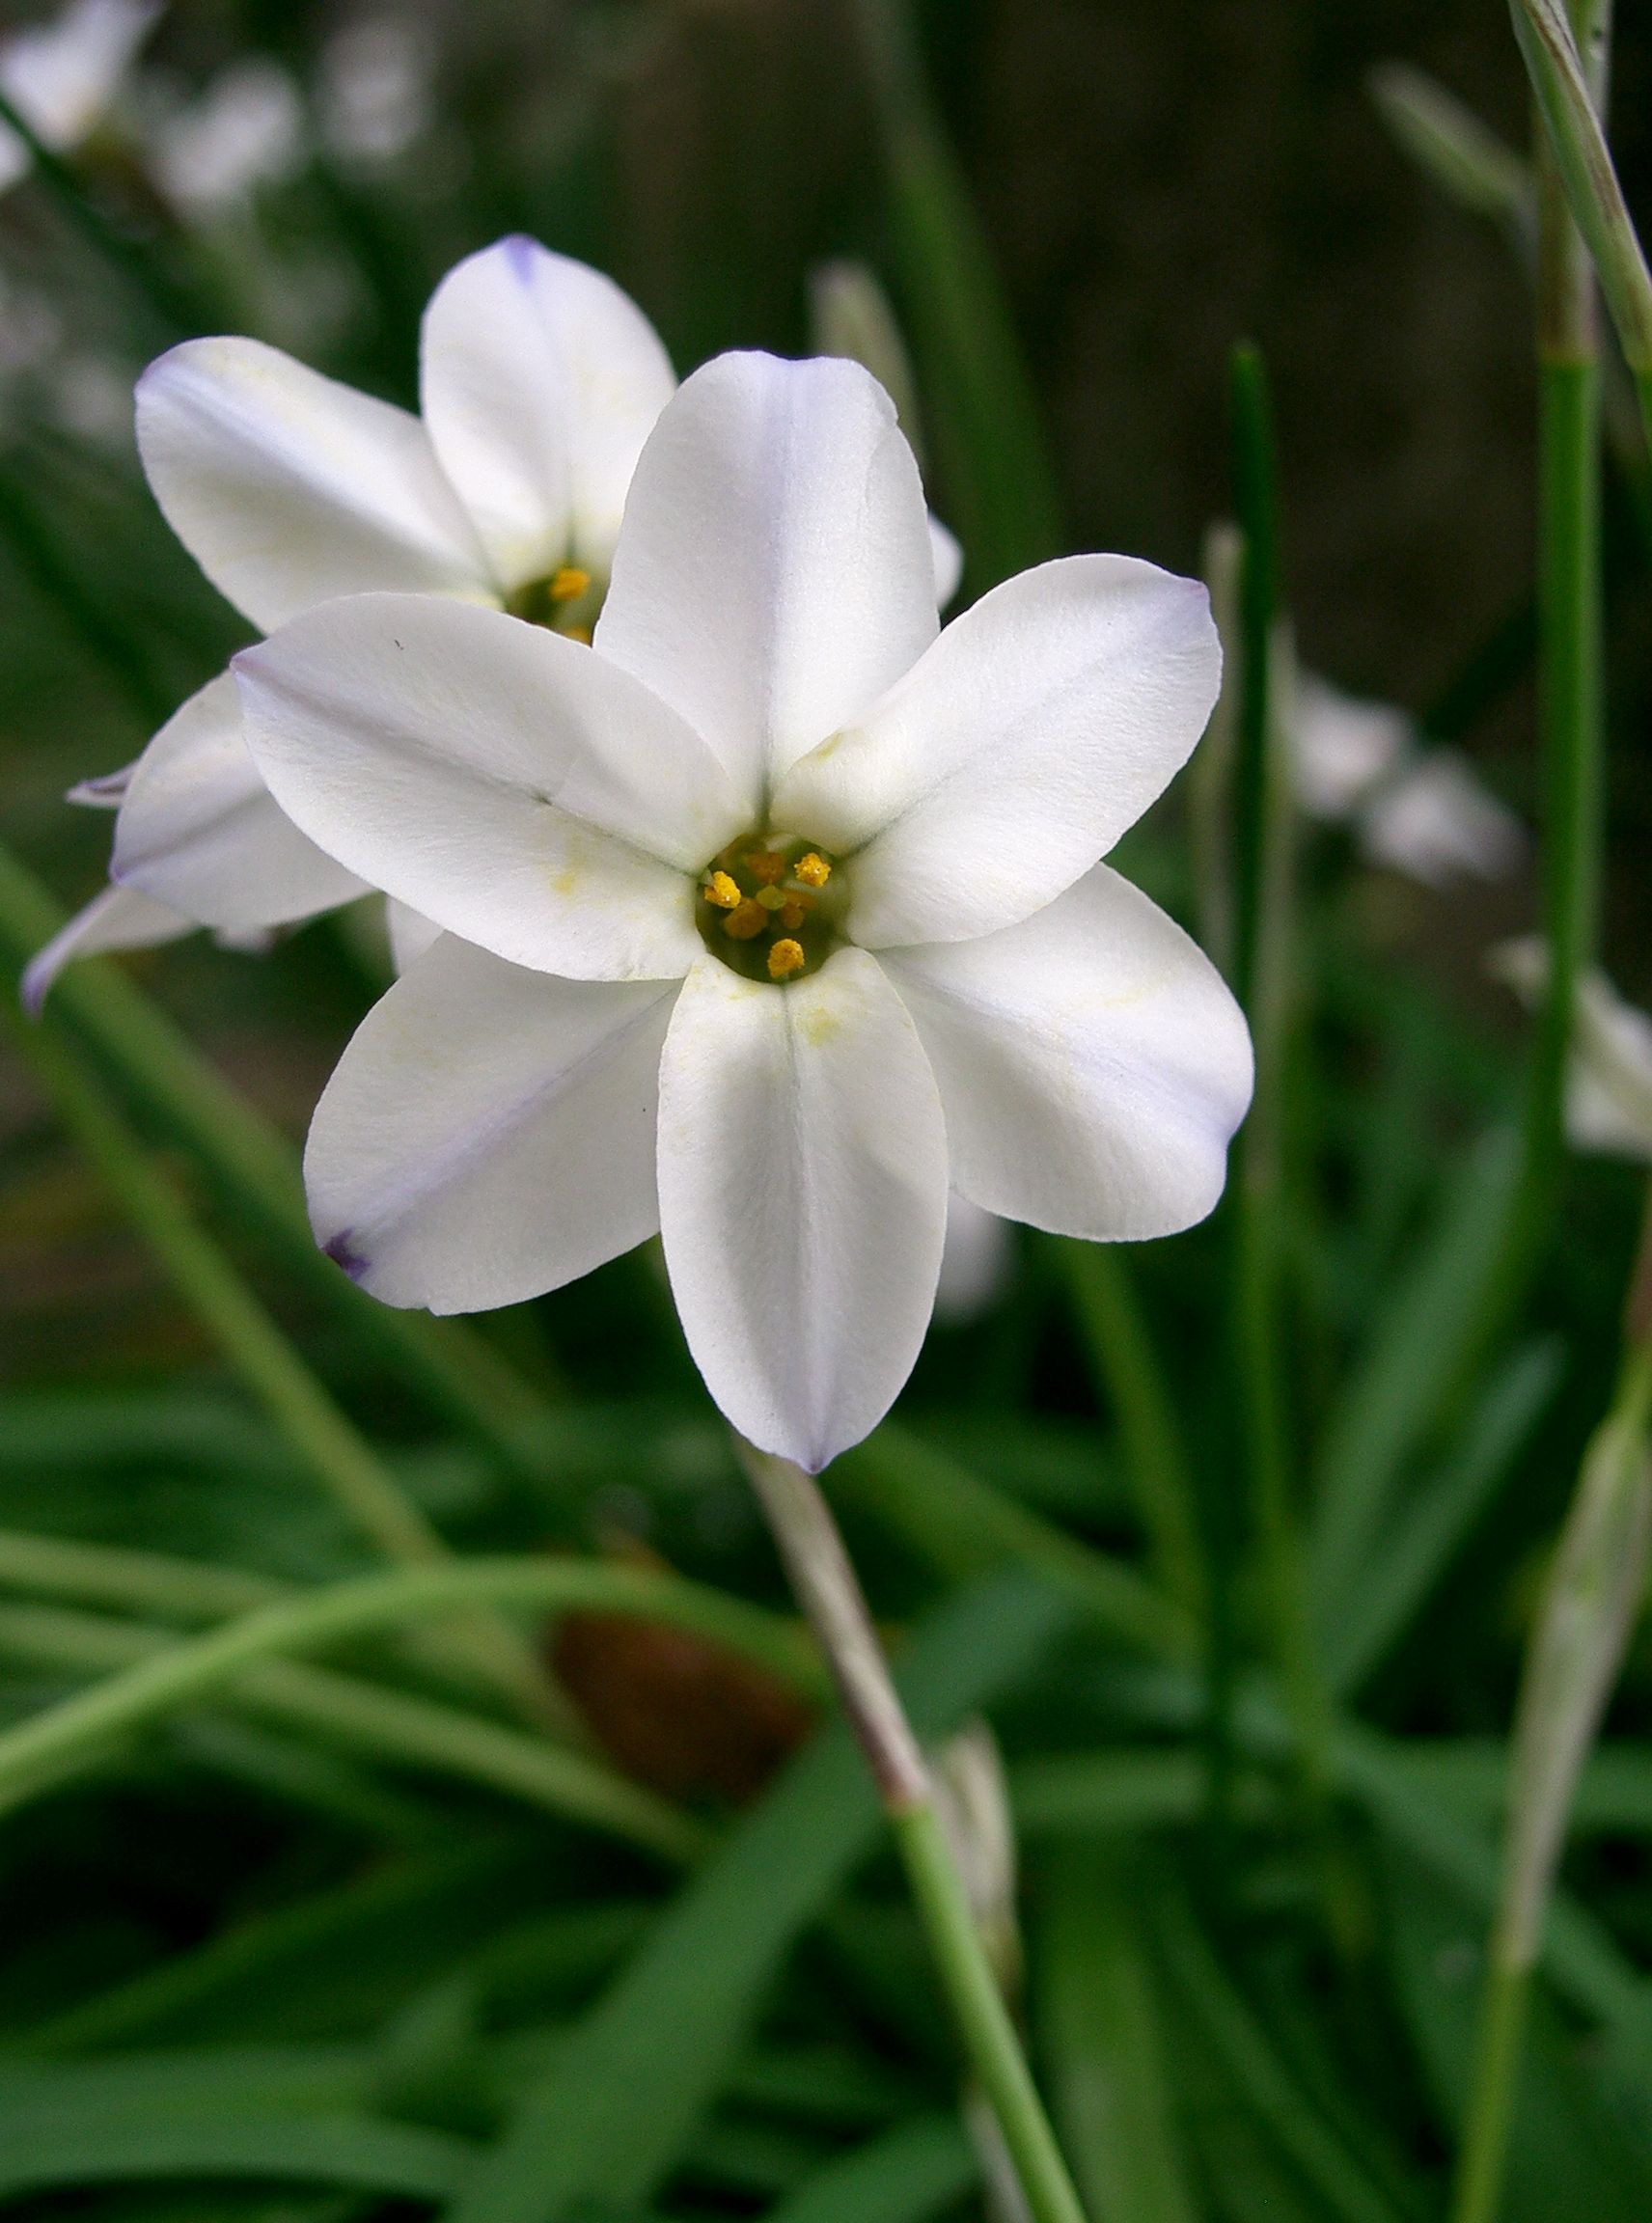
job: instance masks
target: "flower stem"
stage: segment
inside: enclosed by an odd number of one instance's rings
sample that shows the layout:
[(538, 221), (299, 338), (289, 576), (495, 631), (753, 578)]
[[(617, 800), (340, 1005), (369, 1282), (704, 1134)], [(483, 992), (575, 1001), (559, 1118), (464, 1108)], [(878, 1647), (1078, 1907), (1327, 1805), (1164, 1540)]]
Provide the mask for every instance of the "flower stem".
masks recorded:
[(1530, 1968), (1493, 1959), (1488, 1966), (1465, 2138), (1452, 2211), (1452, 2223), (1495, 2223), (1505, 2163), (1507, 2141), (1519, 2073), (1531, 1975)]
[(788, 1460), (757, 1451), (736, 1438), (736, 1448), (768, 1521), (786, 1573), (829, 1660), (843, 1710), (866, 1757), (892, 1826), (929, 1946), (976, 2075), (991, 2105), (1035, 2223), (1085, 2223), (1082, 2208), (1043, 2108), (936, 1813), (928, 1768), (900, 1704), (855, 1572), (817, 1482)]

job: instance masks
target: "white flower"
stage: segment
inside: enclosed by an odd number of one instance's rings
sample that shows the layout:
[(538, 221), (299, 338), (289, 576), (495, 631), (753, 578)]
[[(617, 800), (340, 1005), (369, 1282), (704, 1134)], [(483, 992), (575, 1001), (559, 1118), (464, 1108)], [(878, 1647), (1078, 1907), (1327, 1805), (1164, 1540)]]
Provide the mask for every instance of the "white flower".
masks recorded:
[[(1604, 974), (1592, 970), (1579, 978), (1566, 1088), (1565, 1117), (1568, 1139), (1581, 1151), (1627, 1157), (1652, 1166), (1652, 1018), (1621, 999)], [(1528, 1004), (1535, 1004), (1545, 993), (1550, 966), (1543, 941), (1530, 937), (1505, 943), (1492, 952), (1489, 963), (1494, 974), (1515, 989)]]
[[(91, 135), (108, 112), (137, 52), (162, 9), (158, 0), (73, 0), (53, 21), (14, 33), (0, 42), (0, 89), (45, 147), (57, 151), (71, 151)], [(13, 130), (0, 123), (0, 192), (8, 189), (26, 174), (31, 164), (27, 148)]]
[(1527, 850), (1526, 834), (1517, 816), (1483, 787), (1461, 754), (1450, 749), (1421, 750), (1414, 721), (1398, 707), (1355, 699), (1310, 672), (1297, 679), (1291, 733), (1293, 769), (1298, 798), (1304, 810), (1320, 820), (1351, 822), (1359, 847), (1369, 860), (1438, 889), (1463, 877), (1501, 878), (1518, 867)]
[(359, 19), (337, 32), (322, 48), (317, 84), (320, 133), (329, 151), (341, 160), (364, 164), (388, 163), (403, 153), (424, 131), (429, 119), (432, 69), (427, 44), (412, 23), (394, 15)]
[(1092, 1239), (1144, 1238), (1186, 1226), (1212, 1209), (1252, 1079), (1245, 1022), (1208, 960), (1146, 898), (1096, 862), (1186, 760), (1215, 700), (1220, 654), (1202, 589), (1120, 556), (1074, 557), (1006, 582), (939, 634), (927, 519), (915, 462), (880, 388), (854, 364), (726, 356), (693, 375), (663, 414), (639, 461), (593, 650), (493, 612), (427, 596), (364, 595), (314, 610), (236, 660), (249, 743), (280, 805), (344, 864), (447, 930), (363, 1023), (318, 1107), (306, 1158), (314, 1224), (332, 1254), (384, 1301), (448, 1312), (509, 1304), (567, 1281), (658, 1231), (689, 1344), (717, 1402), (753, 1442), (816, 1468), (881, 1418), (913, 1364), (934, 1304), (950, 1185), (989, 1210)]
[(148, 161), (156, 186), (182, 216), (199, 223), (242, 206), (262, 186), (278, 183), (295, 175), (304, 157), (304, 118), (299, 89), (289, 73), (269, 59), (254, 58), (234, 64), (218, 73), (195, 98), (161, 119), (153, 129)]
[[(422, 343), (422, 417), (346, 388), (251, 339), (190, 341), (159, 359), (138, 383), (137, 432), (148, 479), (168, 520), (212, 582), (264, 631), (327, 598), (372, 589), (413, 590), (527, 611), (566, 628), (587, 620), (600, 599), (636, 455), (675, 383), (665, 350), (642, 313), (603, 275), (516, 236), (465, 260), (440, 284), (426, 312)], [(184, 703), (124, 776), (111, 870), (116, 884), (53, 945), (60, 958), (143, 943), (144, 904), (237, 935), (301, 919), (361, 894), (361, 883), (296, 832), (270, 799), (244, 745), (234, 682), (225, 673)], [(54, 976), (42, 956), (31, 973), (38, 999)]]

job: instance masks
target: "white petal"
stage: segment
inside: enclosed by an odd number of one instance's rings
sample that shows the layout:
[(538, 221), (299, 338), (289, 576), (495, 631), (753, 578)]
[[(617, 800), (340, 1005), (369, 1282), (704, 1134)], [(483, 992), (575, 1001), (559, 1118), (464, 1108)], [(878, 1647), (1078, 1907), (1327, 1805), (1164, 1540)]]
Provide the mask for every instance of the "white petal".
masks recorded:
[(945, 609), (956, 593), (961, 581), (964, 563), (963, 550), (957, 539), (942, 522), (931, 514), (929, 520), (935, 596), (938, 609)]
[[(48, 149), (68, 150), (85, 138), (106, 111), (161, 9), (158, 0), (71, 0), (52, 20), (14, 33), (4, 41), (0, 58), (0, 88)], [(26, 151), (8, 130), (7, 137), (28, 162)]]
[(112, 876), (194, 920), (236, 933), (295, 921), (350, 900), (363, 892), (363, 883), (317, 847), (289, 819), (272, 798), (246, 747), (235, 681), (228, 672), (190, 698), (157, 733), (131, 770), (117, 823)]
[(643, 679), (705, 736), (757, 808), (766, 785), (846, 720), (860, 714), (919, 657), (936, 635), (935, 564), (918, 469), (885, 393), (860, 366), (837, 359), (793, 363), (756, 353), (723, 356), (690, 376), (660, 419), (638, 466), (596, 641), (603, 653)]
[(442, 930), (425, 916), (394, 898), (386, 898), (384, 910), (385, 928), (393, 969), (399, 976), (410, 970), (413, 965), (440, 937)]
[(874, 958), (845, 947), (816, 974), (783, 988), (746, 981), (707, 953), (688, 976), (673, 1017), (660, 1071), (659, 1195), (667, 1266), (689, 1346), (714, 1398), (734, 1425), (757, 1445), (815, 1470), (876, 1425), (898, 1393), (920, 1351), (937, 1286), (946, 1216), (947, 1145), (935, 1084), (913, 1026)]
[(137, 388), (137, 434), (147, 476), (167, 520), (214, 585), (253, 622), (266, 631), (329, 596), (374, 590), (404, 590), (496, 599), (482, 551), (417, 417), (320, 375), (272, 347), (247, 339), (203, 339), (172, 348), (146, 371)]
[(378, 1002), (353, 1037), (315, 1113), (304, 1165), (317, 1239), (362, 1284), (386, 1303), (452, 1313), (519, 1302), (575, 1278), (651, 1235), (658, 1225), (653, 1159), (659, 1053), (676, 986), (569, 982), (524, 971), (445, 936)]
[(445, 277), (426, 310), (422, 352), (422, 410), (443, 468), (469, 509), (500, 583), (508, 590), (571, 563), (607, 572), (637, 456), (676, 384), (668, 356), (647, 319), (609, 278), (518, 234), (469, 258)]
[(829, 740), (794, 769), (775, 798), (776, 822), (840, 853), (856, 850), (848, 932), (867, 947), (963, 939), (1024, 919), (1089, 868), (1162, 790), (1197, 744), (1217, 696), (1222, 659), (1203, 587), (1123, 556), (1080, 556), (1046, 564), (1001, 585), (950, 625), (920, 665), (854, 727)]
[(1142, 893), (1106, 867), (1097, 867), (1045, 911), (982, 940), (888, 953), (882, 961), (918, 1026), (945, 1102), (952, 1183), (979, 1206), (1046, 1229), (1101, 1241), (1168, 1235), (1207, 1216), (1225, 1186), (1225, 1149), (1250, 1103), (1252, 1052), (1244, 1018), (1217, 972), (1193, 942)]
[(250, 746), (278, 801), (300, 826), (352, 870), (440, 924), (515, 963), (578, 978), (680, 978), (700, 950), (689, 877), (742, 829), (743, 810), (711, 754), (673, 712), (590, 648), (507, 616), (437, 598), (361, 595), (312, 612), (235, 660)]
[(103, 951), (158, 946), (193, 932), (196, 924), (137, 892), (110, 886), (80, 910), (30, 962), (20, 977), (19, 996), (25, 1010), (38, 1013), (62, 969), (72, 960)]

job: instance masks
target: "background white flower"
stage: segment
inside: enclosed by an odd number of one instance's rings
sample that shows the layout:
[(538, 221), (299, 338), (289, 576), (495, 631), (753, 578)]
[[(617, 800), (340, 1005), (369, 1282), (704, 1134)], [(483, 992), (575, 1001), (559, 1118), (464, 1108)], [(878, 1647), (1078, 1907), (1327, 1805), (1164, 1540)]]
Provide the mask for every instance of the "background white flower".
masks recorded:
[(1098, 861), (1187, 758), (1215, 700), (1220, 654), (1202, 588), (1126, 558), (1091, 555), (1044, 565), (1000, 587), (939, 635), (927, 516), (915, 462), (879, 387), (854, 364), (732, 355), (694, 374), (664, 412), (640, 460), (592, 654), (546, 631), (435, 597), (364, 595), (315, 609), (236, 660), (249, 745), (281, 806), (345, 866), (448, 930), (364, 1022), (317, 1109), (306, 1164), (318, 1237), (385, 1301), (452, 1312), (506, 1304), (568, 1280), (659, 1230), (689, 1344), (717, 1402), (753, 1441), (815, 1468), (876, 1424), (910, 1371), (933, 1307), (950, 1185), (988, 1210), (1099, 1240), (1166, 1234), (1210, 1211), (1252, 1081), (1246, 1025), (1214, 968), (1170, 919)]
[[(600, 601), (635, 457), (675, 381), (663, 346), (645, 316), (606, 276), (515, 236), (465, 260), (437, 288), (423, 320), (420, 417), (352, 390), (251, 339), (190, 341), (159, 359), (139, 381), (136, 427), (145, 467), (161, 510), (208, 577), (251, 622), (265, 630), (332, 596), (374, 589), (413, 590), (513, 608), (569, 629), (585, 625)], [(237, 935), (301, 919), (361, 894), (363, 885), (292, 828), (270, 799), (243, 743), (234, 686), (225, 674), (188, 700), (125, 776), (111, 866), (119, 896), (100, 895), (52, 946), (56, 958), (142, 943), (152, 908)], [(38, 1000), (56, 970), (43, 953), (31, 972)]]
[[(1591, 970), (1578, 981), (1573, 1040), (1567, 1073), (1565, 1121), (1569, 1140), (1580, 1150), (1626, 1157), (1652, 1165), (1652, 1017), (1623, 1000), (1604, 974)], [(1550, 972), (1547, 947), (1538, 937), (1527, 937), (1502, 944), (1490, 954), (1490, 969), (1532, 1006), (1541, 999)]]
[(1325, 821), (1350, 823), (1359, 848), (1370, 861), (1439, 890), (1462, 878), (1499, 879), (1517, 869), (1528, 852), (1528, 837), (1517, 815), (1486, 789), (1462, 753), (1446, 748), (1423, 750), (1414, 721), (1398, 707), (1353, 698), (1313, 673), (1302, 673), (1295, 684), (1291, 761), (1298, 798), (1308, 814)]
[[(0, 41), (0, 89), (43, 144), (55, 151), (69, 151), (90, 137), (110, 111), (141, 45), (162, 11), (161, 0), (74, 0), (48, 23), (14, 32)], [(0, 122), (0, 193), (16, 183), (30, 169), (29, 151), (15, 132)]]
[(259, 187), (290, 178), (301, 168), (306, 151), (302, 96), (294, 77), (271, 59), (254, 56), (219, 71), (195, 97), (156, 118), (149, 133), (148, 166), (158, 189), (185, 219), (199, 222), (244, 204)]

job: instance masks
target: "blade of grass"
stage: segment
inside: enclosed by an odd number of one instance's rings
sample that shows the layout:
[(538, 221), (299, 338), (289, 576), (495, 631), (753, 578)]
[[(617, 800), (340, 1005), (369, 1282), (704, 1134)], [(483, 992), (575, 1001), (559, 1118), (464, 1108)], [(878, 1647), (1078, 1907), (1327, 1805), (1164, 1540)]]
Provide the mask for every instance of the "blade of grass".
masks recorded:
[(1206, 1572), (1193, 1484), (1175, 1417), (1129, 1271), (1118, 1247), (1057, 1238), (1049, 1241), (1068, 1286), (1096, 1389), (1117, 1424), (1124, 1453), (1123, 1461), (1161, 1586), (1192, 1620), (1200, 1620), (1206, 1605)]
[(244, 1670), (271, 1659), (314, 1649), (471, 1606), (516, 1606), (546, 1613), (580, 1608), (654, 1619), (731, 1646), (814, 1698), (823, 1695), (824, 1679), (800, 1645), (794, 1625), (723, 1593), (673, 1577), (570, 1560), (438, 1562), (363, 1578), (286, 1600), (182, 1642), (0, 1734), (0, 1804), (92, 1764), (109, 1743), (223, 1688)]
[[(278, 1662), (260, 1667), (229, 1687), (228, 1699), (253, 1715), (360, 1751), (363, 1755), (480, 1785), (564, 1820), (592, 1826), (675, 1864), (694, 1860), (709, 1842), (703, 1829), (672, 1805), (592, 1760), (450, 1707), (320, 1668)], [(57, 1608), (0, 1606), (0, 1652), (29, 1662), (97, 1675), (155, 1658), (169, 1647), (167, 1636), (139, 1626)], [(13, 1804), (32, 1788), (26, 1779), (13, 1790)]]
[(932, 101), (907, 0), (856, 0), (856, 18), (877, 119), (885, 172), (886, 207), (898, 287), (919, 362), (925, 403), (953, 526), (964, 547), (968, 581), (977, 591), (1060, 552), (1060, 509), (1036, 406), (996, 272), (968, 189)]
[[(720, 2086), (797, 1937), (878, 1839), (878, 1806), (852, 1739), (840, 1722), (817, 1738), (705, 1863), (580, 2028), (550, 2077), (527, 2099), (451, 2212), (451, 2223), (546, 2223), (581, 2202), (627, 2206), (649, 2201), (669, 2175)], [(1025, 1583), (999, 1581), (972, 1588), (931, 1615), (902, 1653), (896, 1681), (915, 1722), (924, 1735), (940, 1734), (1017, 1680), (1050, 1641), (1061, 1618), (1048, 1598)]]
[(1141, 1920), (1142, 1898), (1124, 1850), (1093, 1846), (1063, 1850), (1042, 1875), (1034, 1943), (1038, 2029), (1059, 2125), (1088, 2211), (1113, 2223), (1195, 2223), (1198, 2211), (1178, 2124), (1156, 1991), (1157, 1978), (1144, 1949)]
[[(352, 1527), (396, 1562), (417, 1563), (445, 1557), (448, 1547), (339, 1408), (210, 1237), (198, 1225), (163, 1176), (149, 1161), (101, 1088), (54, 1036), (12, 1015), (11, 1028), (24, 1057), (157, 1261), (220, 1350)], [(562, 1721), (566, 1710), (538, 1664), (513, 1632), (481, 1622), (440, 1633), (441, 1648), (479, 1671), (517, 1708), (543, 1721)]]
[(1525, 1345), (1495, 1373), (1466, 1422), (1452, 1458), (1420, 1484), (1406, 1513), (1378, 1541), (1359, 1581), (1352, 1585), (1341, 1613), (1324, 1624), (1321, 1643), (1333, 1692), (1345, 1698), (1364, 1683), (1412, 1624), (1455, 1553), (1505, 1478), (1510, 1466), (1558, 1386), (1564, 1357), (1556, 1341)]
[(56, 2107), (21, 2111), (0, 2127), (0, 2197), (60, 2192), (99, 2184), (176, 2179), (252, 2179), (327, 2184), (390, 2198), (441, 2201), (462, 2183), (475, 2149), (450, 2134), (361, 2117), (287, 2117), (266, 2123), (234, 2115), (224, 2119), (107, 2121), (96, 2110), (59, 2103)]
[(1261, 2024), (1226, 1974), (1185, 1903), (1165, 1893), (1154, 1905), (1154, 1933), (1168, 1971), (1183, 2002), (1253, 2116), (1322, 2204), (1324, 2213), (1344, 2223), (1394, 2223), (1392, 2208), (1303, 2093), (1270, 2043)]
[(770, 2209), (765, 2223), (925, 2223), (926, 2218), (957, 2206), (978, 2180), (978, 2166), (972, 2147), (954, 2118), (933, 2115), (915, 2118), (872, 2139), (815, 2173), (802, 2186)]
[[(230, 1206), (257, 1225), (272, 1242), (289, 1272), (441, 1412), (512, 1464), (523, 1459), (517, 1432), (543, 1411), (543, 1399), (479, 1334), (462, 1324), (383, 1305), (362, 1292), (317, 1249), (308, 1222), (295, 1151), (283, 1136), (217, 1074), (167, 1018), (107, 961), (88, 960), (70, 967), (54, 989), (52, 1010), (130, 1095), (194, 1152)], [(0, 951), (14, 981), (30, 959), (64, 924), (63, 913), (0, 844)]]
[(70, 224), (107, 266), (121, 275), (146, 307), (162, 342), (181, 339), (205, 329), (199, 303), (150, 250), (118, 230), (102, 212), (65, 159), (43, 141), (4, 92), (0, 90), (0, 121), (26, 146), (39, 178)]

